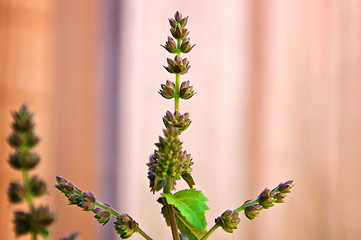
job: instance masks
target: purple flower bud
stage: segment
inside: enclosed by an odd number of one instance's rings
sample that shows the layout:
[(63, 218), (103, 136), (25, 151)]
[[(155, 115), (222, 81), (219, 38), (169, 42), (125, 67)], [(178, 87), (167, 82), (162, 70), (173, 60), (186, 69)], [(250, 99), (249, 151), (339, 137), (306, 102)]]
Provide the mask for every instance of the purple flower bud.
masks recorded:
[(182, 18), (182, 14), (178, 11), (177, 11), (174, 16), (175, 20), (179, 23), (180, 22)]
[(256, 218), (259, 215), (261, 208), (262, 210), (262, 206), (261, 205), (257, 203), (258, 204), (254, 204), (246, 207), (244, 211), (245, 214), (248, 219), (252, 220)]
[(233, 233), (233, 229), (237, 229), (238, 225), (239, 224), (241, 220), (239, 217), (239, 213), (230, 210), (226, 210), (221, 216), (216, 219), (215, 218), (215, 222), (220, 224), (224, 231), (231, 233)]

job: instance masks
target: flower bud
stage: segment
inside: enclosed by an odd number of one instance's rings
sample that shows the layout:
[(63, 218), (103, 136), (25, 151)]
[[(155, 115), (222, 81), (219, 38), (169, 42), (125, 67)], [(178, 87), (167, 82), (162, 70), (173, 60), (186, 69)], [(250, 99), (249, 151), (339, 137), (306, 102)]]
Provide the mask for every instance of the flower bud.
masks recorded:
[(188, 21), (188, 16), (186, 17), (181, 19), (180, 22), (181, 27), (184, 28), (186, 25)]
[(94, 203), (96, 200), (95, 196), (89, 191), (90, 192), (83, 192), (84, 201), (86, 201), (90, 203)]
[(122, 214), (119, 219), (118, 217), (115, 222), (114, 220), (114, 227), (116, 231), (120, 236), (123, 239), (128, 238), (135, 232), (136, 228), (138, 225), (130, 216), (126, 214)]
[(158, 92), (165, 98), (168, 99), (172, 99), (174, 97), (175, 89), (175, 84), (172, 82), (168, 80), (167, 80), (165, 85), (163, 84), (161, 84), (161, 88)]
[(9, 164), (16, 169), (20, 169), (27, 170), (34, 168), (38, 163), (40, 161), (40, 157), (35, 153), (29, 152), (21, 153), (20, 151), (16, 151), (16, 152), (10, 155)]
[(282, 193), (290, 193), (291, 188), (295, 185), (293, 185), (293, 180), (290, 180), (284, 183), (280, 183), (277, 188), (279, 192), (280, 191)]
[(248, 219), (252, 220), (256, 218), (259, 214), (261, 209), (262, 209), (262, 206), (259, 204), (257, 203), (246, 207), (244, 211), (245, 214)]
[(275, 202), (278, 203), (282, 203), (284, 202), (284, 198), (288, 195), (286, 193), (278, 192), (277, 192), (274, 197), (275, 198)]
[(239, 213), (230, 210), (226, 210), (221, 216), (214, 220), (217, 224), (218, 222), (223, 229), (223, 230), (229, 233), (233, 233), (233, 230), (236, 229), (241, 220), (239, 217)]
[(50, 211), (48, 206), (40, 206), (40, 207), (32, 209), (30, 215), (31, 213), (32, 223), (32, 228), (31, 232), (38, 233), (46, 236), (48, 234), (47, 227), (54, 221), (54, 217), (52, 212)]
[(76, 193), (72, 192), (69, 193), (65, 195), (67, 196), (67, 197), (70, 205), (76, 204), (76, 205), (80, 204), (83, 200), (83, 196), (80, 195)]
[(21, 147), (22, 143), (23, 145), (24, 140), (22, 136), (16, 132), (13, 132), (8, 138), (7, 140), (10, 146), (14, 147), (12, 148), (17, 148)]
[(12, 115), (14, 122), (12, 123), (12, 127), (14, 131), (19, 132), (27, 132), (32, 130), (34, 126), (34, 124), (32, 120), (33, 116), (34, 115), (30, 112), (28, 110), (26, 105), (22, 105), (19, 110), (12, 113)]
[(95, 204), (90, 202), (87, 202), (84, 197), (82, 198), (78, 198), (81, 199), (77, 204), (77, 206), (78, 206), (84, 210), (85, 211), (93, 211), (95, 207)]
[(273, 206), (275, 201), (274, 197), (275, 193), (273, 192), (271, 192), (271, 190), (266, 188), (258, 197), (259, 201), (259, 203), (263, 208), (268, 209), (268, 208)]
[(176, 42), (172, 39), (174, 38), (168, 37), (168, 41), (166, 41), (165, 45), (160, 45), (163, 47), (169, 52), (172, 53), (177, 53), (177, 49)]
[(183, 74), (187, 73), (190, 67), (189, 64), (189, 60), (188, 62), (187, 58), (181, 59), (177, 54), (174, 59), (174, 60), (167, 58), (168, 67), (164, 66), (163, 67), (170, 73), (178, 73)]
[(104, 225), (109, 221), (111, 216), (109, 212), (101, 208), (96, 208), (92, 211), (97, 215), (93, 216), (97, 219), (98, 222), (103, 224)]
[(16, 236), (20, 236), (25, 234), (29, 232), (31, 229), (32, 222), (31, 215), (28, 213), (27, 213), (20, 211), (16, 211), (18, 212), (14, 212), (14, 221), (15, 229), (14, 229)]
[(177, 11), (174, 16), (175, 20), (179, 23), (180, 22), (182, 18), (182, 14), (178, 11)]
[(12, 203), (17, 203), (22, 202), (26, 194), (26, 190), (25, 189), (20, 183), (16, 182), (11, 182), (8, 188), (8, 192), (7, 190), (9, 201)]
[(180, 48), (181, 52), (186, 53), (190, 52), (195, 45), (191, 45), (190, 43), (190, 39), (188, 38), (184, 38), (182, 41)]
[(196, 94), (193, 89), (193, 86), (190, 86), (190, 81), (186, 81), (181, 84), (179, 94), (181, 98), (186, 100), (189, 99)]
[(40, 140), (40, 138), (36, 136), (33, 132), (29, 132), (31, 133), (27, 134), (26, 139), (27, 140), (23, 143), (29, 148), (31, 148), (37, 145), (37, 144)]
[(37, 177), (38, 176), (33, 176), (30, 180), (29, 186), (30, 184), (30, 190), (34, 197), (35, 196), (39, 196), (44, 195), (47, 191), (46, 183), (42, 180)]
[(169, 22), (172, 28), (176, 28), (177, 24), (177, 21), (175, 19), (171, 18), (170, 17)]
[(60, 183), (58, 184), (63, 183), (67, 183), (67, 181), (63, 178), (60, 176), (56, 176), (56, 179), (57, 183)]
[(165, 124), (166, 128), (170, 128), (168, 127), (172, 126), (182, 131), (186, 130), (189, 126), (191, 122), (191, 120), (189, 119), (189, 115), (190, 114), (186, 113), (182, 115), (178, 112), (180, 111), (175, 111), (173, 115), (170, 111), (167, 111), (166, 115), (163, 118), (163, 123)]

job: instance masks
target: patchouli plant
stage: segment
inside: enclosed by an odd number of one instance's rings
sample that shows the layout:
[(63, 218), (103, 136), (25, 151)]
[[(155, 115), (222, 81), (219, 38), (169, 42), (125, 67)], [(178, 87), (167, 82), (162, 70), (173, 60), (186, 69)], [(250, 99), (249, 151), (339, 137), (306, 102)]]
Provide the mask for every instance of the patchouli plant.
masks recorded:
[[(163, 131), (164, 136), (159, 138), (159, 142), (155, 144), (156, 149), (150, 158), (147, 164), (149, 168), (148, 175), (151, 192), (155, 194), (161, 191), (158, 201), (161, 205), (161, 211), (167, 224), (171, 229), (173, 240), (187, 239), (191, 240), (208, 239), (213, 232), (220, 227), (225, 231), (231, 233), (236, 229), (241, 220), (239, 214), (242, 210), (248, 219), (252, 220), (259, 215), (260, 211), (271, 207), (282, 202), (293, 186), (292, 180), (280, 184), (272, 190), (265, 188), (256, 199), (247, 201), (234, 210), (227, 210), (215, 219), (215, 223), (208, 232), (205, 211), (209, 209), (206, 203), (208, 199), (202, 192), (194, 188), (195, 184), (192, 175), (193, 160), (190, 154), (182, 148), (180, 136), (188, 127), (191, 123), (188, 113), (181, 113), (179, 107), (180, 99), (187, 100), (194, 96), (195, 92), (189, 81), (180, 82), (180, 77), (190, 70), (189, 60), (181, 56), (191, 51), (195, 45), (191, 44), (187, 27), (188, 17), (182, 17), (182, 13), (176, 12), (173, 18), (169, 18), (171, 36), (167, 40), (163, 46), (169, 53), (174, 54), (174, 58), (168, 58), (165, 68), (169, 73), (175, 75), (175, 81), (166, 80), (165, 84), (161, 84), (160, 95), (166, 99), (174, 99), (174, 111), (167, 111), (163, 119), (165, 127)], [(136, 232), (146, 239), (153, 239), (140, 228), (138, 223), (128, 214), (120, 214), (107, 204), (99, 202), (91, 192), (84, 192), (62, 177), (57, 177), (56, 187), (68, 198), (70, 204), (76, 205), (84, 210), (93, 212), (97, 221), (104, 225), (114, 216), (114, 228), (122, 239), (129, 238)], [(175, 186), (177, 180), (184, 180), (190, 188), (175, 192)]]

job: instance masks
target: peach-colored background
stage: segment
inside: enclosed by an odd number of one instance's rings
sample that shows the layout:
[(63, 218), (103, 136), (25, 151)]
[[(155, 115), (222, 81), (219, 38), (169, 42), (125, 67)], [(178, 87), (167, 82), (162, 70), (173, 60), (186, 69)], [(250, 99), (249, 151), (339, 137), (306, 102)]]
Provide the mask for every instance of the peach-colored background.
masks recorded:
[[(90, 213), (68, 205), (66, 199), (52, 186), (57, 174), (71, 180), (82, 190), (90, 190), (102, 201), (110, 204), (121, 212), (126, 212), (139, 222), (141, 227), (155, 239), (170, 239), (171, 235), (159, 213), (158, 195), (149, 193), (146, 162), (163, 127), (161, 119), (167, 110), (173, 110), (173, 102), (162, 99), (157, 92), (161, 83), (174, 78), (161, 67), (170, 55), (160, 46), (169, 34), (167, 18), (172, 16), (177, 9), (190, 17), (188, 26), (192, 43), (198, 44), (188, 56), (193, 68), (180, 80), (190, 80), (198, 94), (189, 101), (180, 101), (180, 112), (189, 112), (193, 121), (189, 129), (181, 136), (186, 150), (192, 154), (195, 163), (193, 173), (197, 188), (210, 198), (207, 219), (211, 228), (215, 218), (225, 210), (236, 208), (246, 200), (256, 197), (266, 187), (272, 188), (282, 181), (294, 179), (295, 187), (284, 203), (264, 211), (252, 223), (242, 215), (242, 223), (232, 236), (219, 229), (211, 239), (235, 239), (270, 240), (274, 239), (311, 240), (361, 239), (361, 178), (361, 40), (361, 2), (357, 0), (305, 0), (301, 1), (261, 0), (185, 1), (97, 0), (78, 1), (40, 0), (26, 1), (0, 0), (0, 138), (2, 142), (0, 146), (0, 239), (12, 239), (12, 211), (22, 207), (9, 205), (5, 194), (9, 180), (20, 179), (20, 174), (10, 168), (6, 161), (10, 149), (4, 141), (9, 132), (10, 112), (25, 101), (36, 114), (37, 132), (43, 139), (37, 150), (43, 158), (36, 172), (46, 180), (49, 186), (50, 196), (42, 198), (41, 202), (47, 201), (56, 213), (56, 221), (52, 228), (51, 239), (58, 239), (75, 230), (82, 232), (82, 239), (116, 239), (110, 222), (106, 227), (99, 226)], [(133, 239), (141, 239), (140, 235), (134, 235)]]

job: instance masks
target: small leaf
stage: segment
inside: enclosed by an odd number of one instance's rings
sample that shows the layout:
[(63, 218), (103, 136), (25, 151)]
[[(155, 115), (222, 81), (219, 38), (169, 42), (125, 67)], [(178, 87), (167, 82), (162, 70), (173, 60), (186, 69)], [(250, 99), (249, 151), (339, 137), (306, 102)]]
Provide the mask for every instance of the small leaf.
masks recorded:
[(169, 228), (170, 225), (169, 216), (165, 206), (164, 205), (161, 209), (161, 212), (163, 216), (165, 219), (166, 223)]
[(180, 176), (185, 180), (185, 181), (191, 189), (192, 189), (195, 184), (195, 183), (191, 175), (192, 174), (186, 173)]
[(190, 224), (197, 228), (201, 230), (206, 230), (207, 223), (205, 217), (205, 210), (209, 209), (205, 202), (209, 199), (203, 195), (201, 191), (197, 191), (196, 189), (186, 189), (175, 193), (174, 195), (163, 193), (160, 195), (166, 198), (168, 204), (174, 205)]

